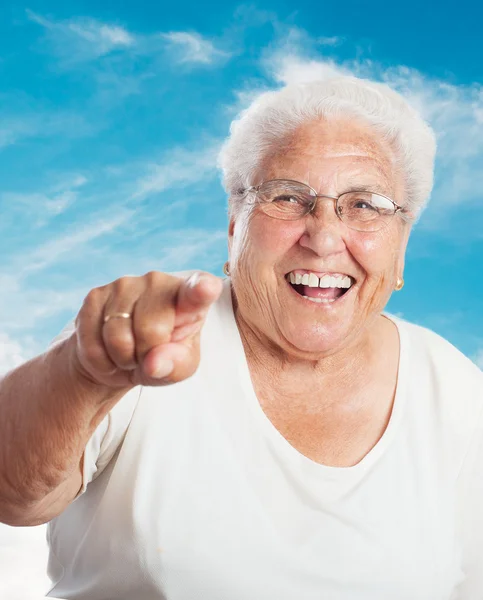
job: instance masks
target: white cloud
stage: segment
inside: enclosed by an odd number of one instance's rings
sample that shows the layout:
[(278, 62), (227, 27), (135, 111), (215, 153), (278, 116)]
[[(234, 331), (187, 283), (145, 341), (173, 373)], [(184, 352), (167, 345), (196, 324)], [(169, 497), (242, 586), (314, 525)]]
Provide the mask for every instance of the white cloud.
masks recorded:
[[(10, 244), (10, 251), (0, 271), (0, 331), (10, 336), (13, 344), (18, 341), (19, 346), (10, 345), (9, 354), (26, 359), (35, 352), (21, 353), (26, 343), (25, 332), (38, 331), (42, 324), (63, 313), (75, 314), (89, 288), (109, 281), (128, 272), (137, 273), (155, 268), (174, 269), (189, 267), (189, 261), (219, 250), (221, 242), (217, 232), (195, 233), (179, 229), (173, 237), (163, 230), (169, 228), (186, 209), (190, 199), (182, 194), (168, 195), (167, 201), (157, 207), (155, 220), (149, 205), (149, 196), (174, 188), (180, 190), (200, 182), (207, 182), (217, 174), (216, 165), (219, 141), (209, 140), (204, 146), (172, 148), (157, 161), (149, 163), (138, 161), (87, 175), (77, 173), (69, 174), (47, 186), (47, 190), (32, 194), (16, 192), (0, 193), (0, 208), (6, 207), (5, 213), (11, 221), (3, 219), (0, 231), (8, 239), (26, 239), (28, 245)], [(51, 219), (64, 210), (62, 230)], [(160, 225), (163, 232), (162, 242), (157, 246)], [(78, 277), (72, 275), (72, 269), (80, 269)], [(43, 217), (45, 228), (37, 227)], [(134, 249), (129, 245), (136, 239)], [(151, 251), (154, 242), (157, 251)], [(20, 223), (22, 231), (16, 232)]]
[(328, 46), (333, 46), (331, 47), (337, 46), (344, 42), (345, 38), (344, 38), (337, 36), (321, 36), (316, 39), (316, 43), (321, 45)]
[(226, 246), (227, 233), (225, 230), (213, 231), (210, 232), (202, 229), (198, 229), (188, 230), (186, 229), (178, 232), (173, 231), (166, 241), (160, 261), (172, 270), (182, 270), (191, 267), (196, 260), (199, 263), (206, 258), (206, 255), (217, 256), (221, 245)]
[[(87, 179), (80, 174), (53, 185), (46, 193), (37, 192), (33, 193), (11, 192), (6, 191), (0, 194), (0, 206), (8, 208), (8, 219), (22, 218), (25, 224), (28, 222), (37, 227), (45, 226), (51, 218), (63, 213), (75, 204), (79, 196), (79, 189), (87, 183)], [(2, 225), (5, 225), (5, 219)]]
[[(19, 345), (20, 349), (18, 355), (27, 359), (45, 350), (38, 340), (33, 340), (30, 336), (25, 337), (22, 332), (35, 330), (48, 318), (65, 312), (75, 314), (79, 308), (88, 290), (85, 286), (74, 285), (66, 290), (58, 289), (44, 289), (21, 281), (21, 290), (16, 297), (16, 302), (13, 304), (6, 301), (0, 301), (0, 308), (2, 312), (0, 319), (0, 327), (8, 331), (9, 336), (18, 336), (20, 340)], [(18, 361), (12, 368), (22, 363)], [(17, 343), (14, 338), (13, 344)]]
[(56, 52), (62, 55), (67, 63), (72, 63), (90, 60), (107, 55), (119, 49), (125, 49), (135, 45), (136, 38), (125, 29), (117, 25), (106, 24), (91, 18), (78, 18), (61, 21), (56, 21), (49, 19), (30, 10), (26, 10), (27, 18), (44, 28), (46, 39), (53, 47)]
[(160, 34), (161, 37), (165, 39), (172, 48), (177, 62), (182, 63), (192, 63), (211, 64), (215, 62), (229, 57), (229, 53), (216, 48), (213, 42), (203, 37), (199, 34), (195, 32), (189, 32), (179, 31)]
[(351, 74), (350, 70), (340, 65), (338, 65), (332, 60), (323, 60), (307, 59), (289, 54), (278, 53), (271, 57), (271, 61), (266, 61), (268, 66), (275, 81), (284, 85), (302, 83), (318, 80), (323, 80), (335, 77)]
[(117, 47), (122, 46), (128, 47), (134, 45), (135, 39), (131, 34), (121, 27), (102, 24), (92, 19), (86, 19), (79, 22), (73, 22), (67, 25), (69, 29), (80, 37), (97, 46), (99, 54), (106, 54)]
[(15, 144), (20, 139), (26, 137), (31, 137), (32, 135), (36, 135), (38, 127), (38, 123), (29, 122), (28, 118), (24, 120), (19, 118), (18, 119), (4, 118), (0, 120), (0, 149)]
[(8, 334), (0, 331), (0, 376), (25, 362), (32, 355), (27, 351), (26, 351), (18, 341), (14, 339)]
[(82, 115), (64, 110), (54, 112), (45, 110), (40, 106), (35, 112), (30, 107), (23, 110), (22, 106), (23, 98), (19, 100), (14, 97), (8, 96), (5, 100), (16, 109), (4, 110), (0, 118), (0, 150), (9, 146), (13, 145), (22, 140), (35, 138), (62, 137), (81, 137), (92, 134), (94, 130), (92, 123), (88, 122)]
[(70, 286), (65, 289), (56, 289), (52, 287), (33, 285), (26, 281), (20, 268), (12, 267), (12, 274), (0, 274), (0, 288), (2, 292), (0, 299), (0, 374), (5, 372), (44, 350), (42, 343), (38, 339), (33, 337), (33, 332), (47, 319), (62, 312), (74, 312), (79, 306), (87, 290), (80, 284)]
[(38, 247), (27, 262), (23, 257), (21, 262), (27, 265), (23, 270), (24, 275), (37, 271), (42, 270), (61, 260), (68, 260), (71, 253), (79, 250), (88, 243), (106, 234), (111, 233), (117, 228), (128, 220), (132, 216), (133, 212), (125, 209), (119, 209), (114, 216), (98, 218), (94, 222), (88, 223), (84, 223), (68, 232)]
[(45, 199), (44, 206), (45, 210), (51, 215), (57, 215), (63, 213), (74, 202), (78, 195), (73, 191), (66, 191), (55, 195), (52, 199)]
[(83, 186), (88, 183), (88, 179), (85, 175), (81, 174), (72, 174), (69, 176), (63, 173), (62, 179), (52, 186), (52, 192), (63, 192), (67, 190), (77, 189)]
[[(268, 49), (262, 57), (262, 65), (269, 77), (277, 84), (286, 84), (322, 80), (343, 75), (350, 75), (383, 81), (404, 95), (413, 106), (418, 109), (435, 130), (438, 141), (436, 184), (433, 194), (434, 201), (430, 206), (432, 220), (425, 221), (428, 225), (443, 226), (443, 221), (453, 206), (475, 204), (483, 201), (483, 138), (481, 134), (483, 119), (483, 86), (477, 83), (469, 85), (449, 83), (429, 76), (422, 72), (402, 65), (387, 68), (376, 62), (368, 60), (339, 61), (321, 55), (316, 46), (317, 40), (311, 39), (306, 32), (293, 27), (281, 41)], [(437, 201), (438, 207), (433, 210)]]
[[(27, 9), (27, 18), (44, 28), (44, 38), (47, 43), (60, 58), (62, 66), (69, 67), (104, 57), (116, 52), (127, 52), (131, 57), (142, 56), (155, 56), (166, 50), (170, 52), (177, 64), (210, 65), (229, 58), (230, 53), (215, 46), (214, 42), (197, 32), (191, 31), (160, 32), (148, 35), (136, 35), (121, 26), (105, 23), (91, 18), (81, 17), (56, 21)], [(113, 77), (112, 70), (109, 77)]]
[(217, 158), (221, 142), (210, 141), (203, 147), (193, 149), (179, 148), (170, 149), (169, 154), (158, 162), (149, 164), (145, 168), (145, 173), (137, 180), (134, 191), (130, 197), (134, 199), (142, 198), (175, 186), (185, 186), (215, 175), (217, 171)]

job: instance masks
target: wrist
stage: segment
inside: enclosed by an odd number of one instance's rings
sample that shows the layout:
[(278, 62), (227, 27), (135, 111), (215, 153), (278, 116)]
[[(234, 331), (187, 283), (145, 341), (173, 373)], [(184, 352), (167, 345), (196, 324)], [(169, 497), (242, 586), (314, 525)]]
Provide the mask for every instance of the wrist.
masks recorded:
[(97, 407), (116, 401), (126, 394), (135, 385), (130, 385), (119, 387), (115, 387), (109, 386), (98, 381), (85, 369), (78, 355), (76, 333), (74, 332), (70, 337), (59, 345), (59, 352), (63, 355), (62, 358), (65, 365), (65, 375), (68, 388), (66, 389), (76, 390), (76, 396), (83, 399), (87, 397), (92, 404)]

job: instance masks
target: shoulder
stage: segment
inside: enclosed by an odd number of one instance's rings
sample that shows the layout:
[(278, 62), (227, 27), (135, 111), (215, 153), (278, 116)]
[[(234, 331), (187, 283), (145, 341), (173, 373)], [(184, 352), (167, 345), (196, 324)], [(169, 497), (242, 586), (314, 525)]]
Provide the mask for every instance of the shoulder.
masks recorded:
[[(462, 375), (467, 382), (472, 382), (477, 386), (483, 386), (483, 372), (479, 368), (479, 367), (450, 342), (435, 332), (425, 327), (397, 318), (391, 317), (396, 323), (401, 333), (406, 335), (412, 355), (424, 359), (425, 363), (430, 366), (445, 379), (457, 379), (461, 382)], [(479, 390), (483, 393), (483, 387)]]
[(402, 353), (401, 358), (407, 366), (405, 370), (408, 388), (419, 412), (425, 406), (441, 426), (447, 426), (448, 430), (460, 432), (463, 436), (470, 435), (476, 424), (481, 421), (483, 413), (483, 372), (466, 356), (446, 339), (427, 328), (398, 319), (393, 319), (400, 332)]
[(459, 473), (467, 458), (468, 452), (473, 440), (483, 439), (483, 372), (467, 357), (451, 343), (430, 329), (398, 319), (393, 319), (400, 331), (401, 343), (401, 360), (405, 360), (404, 377), (404, 384), (407, 391), (407, 414), (416, 429), (421, 428), (423, 443), (432, 442), (444, 464), (448, 474)]

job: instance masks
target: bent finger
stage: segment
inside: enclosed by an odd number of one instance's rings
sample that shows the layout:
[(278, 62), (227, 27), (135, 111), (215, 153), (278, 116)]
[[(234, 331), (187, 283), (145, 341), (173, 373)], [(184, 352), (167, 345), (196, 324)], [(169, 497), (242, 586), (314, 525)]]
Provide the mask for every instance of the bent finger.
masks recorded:
[(176, 309), (175, 328), (192, 323), (204, 317), (211, 304), (218, 299), (222, 291), (223, 284), (221, 279), (209, 273), (203, 272), (197, 272), (181, 283), (178, 293), (176, 303)]
[(169, 343), (161, 345), (151, 349), (145, 356), (142, 366), (143, 373), (148, 379), (147, 385), (158, 385), (161, 383), (175, 383), (183, 380), (191, 376), (197, 369), (199, 362), (199, 340), (193, 340), (191, 344), (183, 343)]

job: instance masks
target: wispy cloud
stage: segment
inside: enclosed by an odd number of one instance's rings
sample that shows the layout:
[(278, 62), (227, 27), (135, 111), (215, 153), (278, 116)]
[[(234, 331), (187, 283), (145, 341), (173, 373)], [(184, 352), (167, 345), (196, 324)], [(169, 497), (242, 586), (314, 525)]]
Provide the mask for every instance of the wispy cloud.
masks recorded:
[(78, 17), (58, 21), (51, 19), (30, 10), (26, 10), (27, 18), (44, 28), (44, 38), (47, 44), (59, 58), (63, 67), (68, 67), (88, 62), (117, 53), (124, 53), (131, 58), (151, 56), (168, 53), (176, 64), (191, 65), (211, 65), (218, 64), (231, 56), (229, 52), (217, 47), (213, 41), (194, 31), (182, 31), (160, 32), (152, 34), (135, 34), (120, 25), (101, 22), (92, 18)]
[(124, 209), (119, 209), (113, 217), (105, 217), (102, 219), (97, 218), (89, 223), (83, 223), (60, 236), (35, 249), (35, 253), (22, 271), (24, 275), (47, 268), (53, 264), (70, 259), (71, 253), (100, 237), (112, 232), (121, 225), (127, 222), (134, 212)]
[(222, 141), (210, 141), (204, 147), (190, 148), (174, 148), (157, 162), (148, 163), (144, 168), (145, 172), (137, 180), (131, 198), (136, 199), (143, 198), (149, 195), (160, 192), (168, 188), (179, 186), (185, 186), (215, 176), (217, 172), (217, 157)]
[(90, 122), (80, 114), (71, 111), (61, 110), (56, 111), (48, 110), (39, 105), (37, 109), (30, 107), (26, 107), (27, 99), (23, 97), (18, 97), (11, 94), (8, 98), (4, 98), (4, 104), (9, 105), (0, 116), (0, 150), (24, 140), (36, 138), (48, 138), (52, 137), (67, 138), (85, 137), (94, 133), (96, 127)]
[(483, 202), (483, 138), (481, 134), (483, 123), (483, 88), (480, 84), (458, 85), (431, 77), (417, 70), (401, 65), (388, 68), (377, 62), (368, 60), (351, 60), (343, 61), (321, 55), (317, 47), (317, 40), (302, 30), (294, 27), (288, 30), (281, 40), (272, 46), (263, 54), (262, 65), (268, 75), (275, 83), (281, 85), (327, 79), (344, 75), (351, 75), (385, 82), (403, 94), (422, 114), (435, 130), (438, 141), (436, 184), (433, 197), (437, 198), (438, 206), (434, 211), (430, 205), (432, 219), (426, 221), (424, 226), (443, 227), (452, 207)]
[(203, 229), (185, 229), (181, 231), (172, 231), (167, 240), (160, 261), (167, 268), (174, 270), (182, 270), (193, 266), (195, 261), (199, 264), (207, 260), (213, 264), (213, 260), (220, 256), (220, 247), (226, 245), (227, 232), (223, 230), (208, 231)]
[[(12, 355), (21, 356), (25, 333), (59, 314), (76, 312), (89, 288), (109, 281), (127, 272), (140, 273), (153, 268), (171, 270), (189, 268), (194, 262), (216, 256), (223, 244), (224, 232), (187, 229), (180, 224), (180, 217), (193, 199), (192, 195), (183, 193), (182, 189), (202, 185), (210, 185), (217, 175), (216, 164), (219, 142), (210, 138), (206, 144), (175, 148), (162, 152), (157, 160), (139, 160), (95, 172), (65, 174), (62, 179), (55, 179), (46, 189), (34, 193), (6, 192), (0, 195), (0, 206), (11, 221), (1, 223), (7, 240), (24, 239), (21, 247), (9, 241), (0, 276), (0, 330), (20, 344)], [(159, 202), (154, 196), (171, 189), (166, 202)], [(79, 272), (73, 285), (72, 270)], [(25, 238), (25, 227), (31, 234)], [(153, 220), (153, 207), (157, 216)]]
[(341, 44), (345, 41), (345, 37), (333, 36), (328, 37), (326, 36), (319, 36), (321, 37), (316, 38), (316, 43), (325, 46), (333, 46), (333, 47), (337, 46)]
[(87, 61), (106, 55), (117, 50), (132, 47), (137, 43), (134, 36), (121, 26), (103, 23), (91, 18), (78, 18), (61, 21), (55, 21), (28, 9), (26, 13), (28, 18), (44, 28), (47, 42), (52, 45), (55, 52), (62, 55), (67, 62), (71, 63)]
[(189, 32), (180, 31), (161, 34), (161, 37), (166, 40), (171, 51), (176, 61), (183, 64), (190, 63), (198, 63), (208, 65), (229, 58), (230, 54), (227, 52), (215, 47), (214, 43), (195, 32)]
[(24, 223), (29, 222), (34, 227), (41, 227), (46, 225), (52, 217), (58, 216), (74, 205), (78, 199), (80, 190), (87, 182), (87, 178), (82, 175), (74, 175), (54, 184), (46, 193), (35, 192), (31, 193), (13, 192), (6, 191), (0, 194), (0, 208), (6, 209), (3, 214), (8, 213), (8, 218), (1, 223), (0, 230), (12, 219), (21, 218)]
[(1, 375), (25, 362), (32, 354), (34, 350), (33, 344), (30, 344), (30, 348), (23, 345), (17, 340), (13, 338), (9, 334), (0, 331), (0, 375)]

